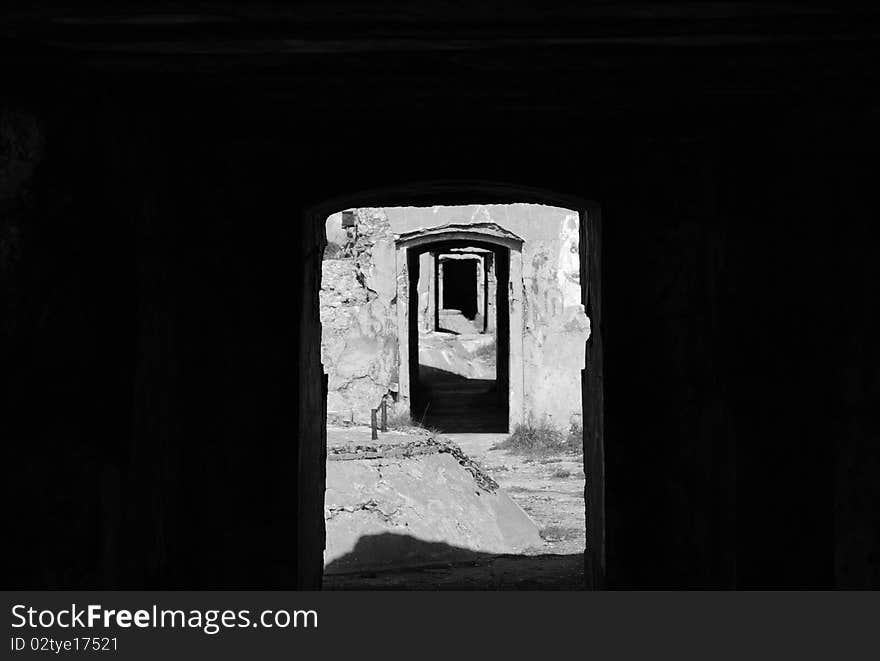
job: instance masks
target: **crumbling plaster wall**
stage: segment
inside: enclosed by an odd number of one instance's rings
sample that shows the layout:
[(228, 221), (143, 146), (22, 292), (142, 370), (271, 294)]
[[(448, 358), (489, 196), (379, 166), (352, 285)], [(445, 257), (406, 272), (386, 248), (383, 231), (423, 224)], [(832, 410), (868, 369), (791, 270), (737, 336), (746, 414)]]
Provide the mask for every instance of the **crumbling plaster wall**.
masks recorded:
[[(581, 421), (581, 370), (584, 365), (584, 347), (591, 327), (582, 307), (579, 266), (579, 220), (577, 211), (536, 204), (510, 204), (421, 207), (395, 207), (357, 210), (358, 233), (352, 265), (346, 260), (325, 260), (321, 312), (324, 327), (323, 358), (329, 379), (328, 414), (355, 411), (354, 417), (369, 417), (369, 409), (377, 405), (384, 393), (397, 387), (398, 342), (391, 318), (395, 311), (393, 235), (455, 223), (494, 223), (523, 238), (522, 257), (523, 268), (524, 332), (522, 346), (523, 378), (525, 385), (523, 418), (547, 416), (561, 428)], [(328, 218), (327, 231), (329, 241), (341, 246), (348, 240), (339, 213)], [(517, 342), (510, 349), (516, 352)]]
[[(398, 379), (398, 354), (395, 267), (395, 243), (383, 209), (358, 209), (356, 213), (357, 229), (348, 233), (342, 227), (341, 214), (335, 214), (327, 220), (328, 244), (345, 247), (345, 257), (323, 260), (320, 305), (322, 332), (322, 362), (328, 378), (328, 420), (369, 423), (371, 409), (376, 407), (387, 394), (396, 392)], [(333, 245), (327, 256), (339, 253)]]

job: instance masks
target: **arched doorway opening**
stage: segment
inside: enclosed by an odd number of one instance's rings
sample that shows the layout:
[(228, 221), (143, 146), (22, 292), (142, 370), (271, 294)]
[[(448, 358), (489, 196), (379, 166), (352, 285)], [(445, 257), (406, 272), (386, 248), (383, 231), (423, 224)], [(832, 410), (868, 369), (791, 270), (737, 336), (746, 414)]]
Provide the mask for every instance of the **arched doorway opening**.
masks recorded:
[[(583, 424), (583, 456), (586, 481), (584, 496), (587, 540), (584, 556), (585, 584), (588, 588), (603, 588), (605, 560), (603, 411), (604, 407), (601, 318), (601, 217), (598, 205), (583, 199), (529, 188), (475, 182), (430, 182), (364, 192), (317, 204), (306, 213), (303, 226), (302, 264), (305, 274), (299, 344), (302, 369), (299, 393), (300, 423), (298, 517), (298, 583), (303, 587), (320, 588), (323, 564), (325, 463), (327, 455), (325, 419), (313, 416), (315, 410), (327, 410), (327, 382), (321, 365), (320, 350), (321, 329), (318, 300), (321, 278), (321, 259), (326, 240), (322, 227), (329, 214), (348, 208), (385, 205), (502, 204), (525, 202), (540, 204), (559, 204), (578, 211), (580, 237), (579, 259), (581, 298), (593, 327), (587, 344), (582, 376)], [(401, 380), (410, 372), (401, 369)]]

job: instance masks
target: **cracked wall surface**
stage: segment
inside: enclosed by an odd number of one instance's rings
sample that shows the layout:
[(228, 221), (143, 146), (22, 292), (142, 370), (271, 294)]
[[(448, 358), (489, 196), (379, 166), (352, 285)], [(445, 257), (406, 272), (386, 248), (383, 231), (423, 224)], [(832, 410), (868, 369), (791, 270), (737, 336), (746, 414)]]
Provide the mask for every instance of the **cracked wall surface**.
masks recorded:
[[(357, 228), (347, 233), (341, 226), (341, 214), (332, 215), (327, 224), (329, 249), (325, 255), (337, 257), (322, 261), (322, 277), (320, 297), (320, 310), (322, 329), (322, 360), (328, 379), (328, 419), (369, 423), (371, 409), (377, 407), (384, 396), (397, 390), (398, 345), (397, 341), (396, 310), (395, 254), (394, 241), (386, 216), (381, 209), (360, 209), (356, 211)], [(336, 245), (344, 250), (333, 250)]]

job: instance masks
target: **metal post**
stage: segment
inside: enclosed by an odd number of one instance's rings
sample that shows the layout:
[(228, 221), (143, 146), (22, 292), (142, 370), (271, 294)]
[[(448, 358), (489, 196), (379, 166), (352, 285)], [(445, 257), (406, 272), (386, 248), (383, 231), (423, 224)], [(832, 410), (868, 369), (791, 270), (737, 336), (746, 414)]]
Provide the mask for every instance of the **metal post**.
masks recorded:
[(387, 432), (387, 401), (384, 397), (381, 404), (381, 432)]
[(371, 429), (372, 437), (371, 435), (372, 440), (378, 440), (377, 427), (377, 409), (371, 409)]
[(433, 303), (434, 307), (434, 325), (433, 329), (435, 332), (439, 331), (440, 315), (440, 277), (439, 264), (440, 262), (438, 253), (431, 253), (433, 258), (434, 278), (434, 299)]

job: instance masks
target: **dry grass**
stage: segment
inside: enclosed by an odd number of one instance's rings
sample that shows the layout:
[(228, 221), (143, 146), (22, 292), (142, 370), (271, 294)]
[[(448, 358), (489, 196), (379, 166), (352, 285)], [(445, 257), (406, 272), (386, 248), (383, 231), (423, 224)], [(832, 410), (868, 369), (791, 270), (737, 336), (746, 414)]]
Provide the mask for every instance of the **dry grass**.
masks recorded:
[(540, 529), (540, 535), (545, 541), (552, 542), (564, 541), (568, 539), (573, 539), (579, 536), (581, 533), (580, 529), (557, 525), (550, 525)]
[(426, 432), (433, 436), (441, 435), (439, 430), (424, 425), (422, 421), (414, 419), (408, 409), (389, 409), (387, 420), (387, 425), (389, 429), (397, 431), (413, 431)]
[(531, 417), (526, 423), (517, 425), (513, 433), (505, 440), (495, 445), (493, 449), (505, 450), (511, 453), (531, 458), (542, 457), (553, 455), (566, 455), (579, 454), (582, 450), (582, 429), (574, 424), (567, 432), (555, 426), (546, 418), (537, 421)]

